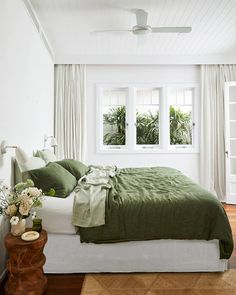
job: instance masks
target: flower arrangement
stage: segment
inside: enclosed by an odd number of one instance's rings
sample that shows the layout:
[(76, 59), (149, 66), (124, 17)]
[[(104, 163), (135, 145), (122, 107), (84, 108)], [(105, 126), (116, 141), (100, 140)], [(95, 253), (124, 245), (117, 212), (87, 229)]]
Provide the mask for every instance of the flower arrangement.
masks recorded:
[[(42, 202), (44, 196), (41, 189), (35, 188), (32, 180), (29, 179), (25, 182), (19, 183), (12, 189), (6, 186), (0, 187), (0, 215), (3, 215), (9, 218), (11, 225), (16, 225), (23, 219), (25, 219), (30, 216), (32, 208), (42, 207)], [(35, 214), (33, 212), (33, 217)]]

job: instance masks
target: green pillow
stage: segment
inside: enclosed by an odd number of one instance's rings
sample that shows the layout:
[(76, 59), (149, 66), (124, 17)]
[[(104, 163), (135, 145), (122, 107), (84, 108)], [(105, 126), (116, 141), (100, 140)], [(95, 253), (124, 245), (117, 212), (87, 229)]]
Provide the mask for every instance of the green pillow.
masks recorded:
[(54, 162), (51, 162), (45, 167), (38, 169), (27, 171), (27, 177), (33, 180), (34, 183), (36, 187), (42, 189), (43, 192), (48, 192), (52, 187), (56, 192), (55, 196), (57, 197), (64, 198), (68, 196), (77, 184), (77, 181), (75, 177), (60, 165)]
[(89, 170), (89, 168), (81, 162), (76, 160), (70, 159), (64, 159), (64, 160), (53, 162), (60, 165), (72, 174), (77, 180), (79, 179), (86, 174)]

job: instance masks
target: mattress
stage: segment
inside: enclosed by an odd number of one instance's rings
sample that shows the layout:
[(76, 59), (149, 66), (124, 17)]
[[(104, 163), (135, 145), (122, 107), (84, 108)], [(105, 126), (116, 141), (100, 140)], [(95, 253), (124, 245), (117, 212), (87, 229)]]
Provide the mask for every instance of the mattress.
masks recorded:
[(37, 217), (42, 218), (42, 225), (45, 230), (49, 233), (60, 234), (76, 234), (76, 228), (71, 224), (72, 213), (74, 198), (74, 191), (66, 198), (59, 198), (46, 196), (43, 202), (43, 207), (37, 210)]

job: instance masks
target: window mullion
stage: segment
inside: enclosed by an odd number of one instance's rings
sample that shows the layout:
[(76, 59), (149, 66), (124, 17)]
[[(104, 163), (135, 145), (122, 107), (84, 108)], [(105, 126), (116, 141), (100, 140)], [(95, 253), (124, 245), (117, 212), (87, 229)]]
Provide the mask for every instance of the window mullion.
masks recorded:
[(163, 87), (161, 92), (160, 109), (160, 146), (163, 150), (167, 150), (169, 146), (169, 123), (169, 110), (168, 93), (168, 89), (165, 87)]
[(192, 118), (194, 125), (192, 130), (193, 134), (193, 148), (197, 148), (199, 145), (199, 132), (200, 128), (199, 123), (199, 114), (200, 116), (199, 109), (199, 103), (197, 103), (197, 101), (196, 97), (200, 97), (199, 96), (197, 92), (198, 91), (195, 87), (195, 89), (193, 89), (193, 103)]
[(97, 139), (97, 146), (98, 152), (101, 148), (102, 150), (103, 142), (103, 122), (102, 105), (102, 88), (97, 88), (97, 95), (98, 99), (96, 100), (97, 114), (97, 122), (99, 122), (100, 123), (96, 125), (97, 127), (97, 131), (99, 135)]
[(135, 127), (135, 104), (134, 91), (134, 87), (131, 87), (130, 85), (128, 93), (127, 110), (127, 121), (128, 125), (127, 132), (127, 146), (128, 150), (132, 151), (134, 150), (135, 142), (135, 136), (136, 132)]

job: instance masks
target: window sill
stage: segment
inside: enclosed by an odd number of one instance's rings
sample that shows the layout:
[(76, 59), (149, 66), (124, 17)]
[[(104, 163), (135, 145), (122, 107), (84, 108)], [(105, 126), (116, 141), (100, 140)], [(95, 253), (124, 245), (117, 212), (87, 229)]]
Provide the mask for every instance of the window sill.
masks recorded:
[(155, 148), (151, 149), (143, 148), (145, 149), (140, 148), (134, 149), (133, 150), (121, 148), (122, 149), (98, 149), (97, 152), (99, 154), (199, 154), (199, 150), (196, 148), (173, 148), (167, 149)]

